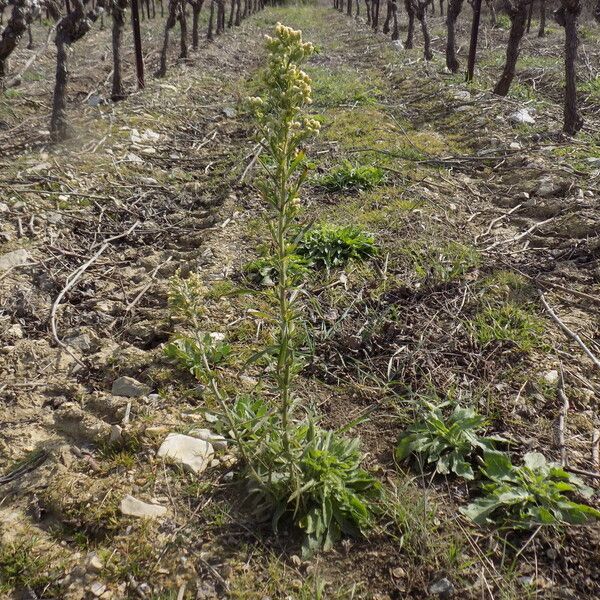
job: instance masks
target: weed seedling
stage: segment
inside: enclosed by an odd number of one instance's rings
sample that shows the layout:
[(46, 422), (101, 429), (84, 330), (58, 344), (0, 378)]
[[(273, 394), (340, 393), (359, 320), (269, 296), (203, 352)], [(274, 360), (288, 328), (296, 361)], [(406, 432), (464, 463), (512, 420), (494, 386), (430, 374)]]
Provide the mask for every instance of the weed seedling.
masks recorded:
[(569, 473), (559, 466), (551, 463), (540, 453), (532, 452), (525, 455), (521, 466), (513, 465), (508, 455), (500, 452), (485, 452), (482, 474), (489, 480), (481, 484), (484, 494), (461, 511), (479, 525), (496, 525), (504, 528), (515, 529), (529, 529), (541, 525), (549, 525), (556, 526), (567, 523), (581, 524), (595, 518), (600, 518), (600, 511), (587, 505), (573, 501), (567, 494), (576, 494), (589, 498), (594, 492), (574, 475)]
[(343, 191), (355, 191), (370, 190), (385, 182), (385, 172), (380, 168), (375, 166), (359, 165), (356, 166), (348, 161), (344, 161), (341, 165), (332, 169), (327, 173), (321, 176), (316, 179), (316, 184), (321, 187), (330, 192)]
[(298, 254), (317, 268), (324, 268), (328, 271), (334, 268), (343, 266), (351, 260), (363, 261), (376, 256), (378, 251), (373, 235), (365, 232), (358, 227), (351, 225), (346, 226), (327, 224), (322, 224), (308, 231), (298, 244)]
[(486, 418), (480, 415), (472, 408), (456, 406), (447, 418), (441, 410), (449, 404), (443, 403), (438, 405), (425, 401), (423, 418), (411, 425), (400, 437), (396, 452), (396, 459), (403, 460), (412, 456), (422, 465), (435, 465), (435, 472), (443, 474), (453, 473), (468, 480), (474, 479), (474, 473), (470, 462), (474, 453), (478, 450), (494, 450), (494, 443), (507, 441), (497, 436), (485, 437), (480, 434), (487, 424)]

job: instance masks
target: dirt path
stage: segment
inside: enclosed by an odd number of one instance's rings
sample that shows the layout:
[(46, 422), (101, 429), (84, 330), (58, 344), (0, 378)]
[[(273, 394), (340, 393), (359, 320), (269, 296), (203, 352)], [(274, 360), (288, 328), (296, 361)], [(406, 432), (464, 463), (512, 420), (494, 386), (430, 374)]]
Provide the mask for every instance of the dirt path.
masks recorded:
[[(519, 451), (540, 450), (559, 460), (556, 425), (562, 405), (553, 373), (562, 370), (571, 408), (567, 421), (566, 448), (571, 465), (594, 472), (592, 441), (597, 425), (598, 371), (576, 343), (563, 336), (540, 302), (536, 290), (544, 291), (549, 304), (598, 355), (599, 240), (598, 175), (580, 157), (593, 155), (594, 140), (570, 141), (552, 135), (561, 108), (548, 100), (543, 132), (509, 124), (520, 99), (499, 100), (444, 75), (438, 55), (425, 78), (417, 50), (407, 53), (326, 7), (267, 9), (226, 36), (116, 108), (105, 104), (75, 120), (81, 135), (69, 145), (20, 153), (3, 166), (0, 260), (14, 261), (0, 272), (0, 395), (3, 431), (0, 445), (0, 502), (1, 568), (15, 575), (0, 587), (8, 597), (30, 588), (41, 598), (314, 598), (428, 598), (431, 586), (446, 579), (465, 597), (598, 597), (600, 585), (593, 557), (600, 547), (598, 527), (513, 538), (519, 561), (507, 560), (499, 539), (456, 517), (469, 492), (452, 481), (424, 481), (398, 470), (391, 455), (398, 433), (412, 417), (415, 398), (433, 391), (473, 404), (492, 419), (494, 430), (514, 439)], [(233, 478), (235, 457), (225, 451), (201, 477), (166, 467), (155, 455), (166, 434), (211, 426), (211, 398), (164, 355), (163, 345), (180, 326), (167, 307), (170, 276), (198, 271), (206, 290), (207, 331), (225, 334), (235, 350), (225, 371), (231, 393), (255, 391), (264, 373), (241, 369), (247, 357), (261, 347), (264, 323), (251, 312), (251, 300), (220, 296), (243, 279), (243, 267), (263, 242), (260, 204), (245, 172), (254, 154), (251, 127), (240, 100), (252, 91), (263, 54), (260, 37), (278, 20), (302, 29), (321, 49), (309, 69), (324, 133), (309, 149), (319, 175), (347, 160), (381, 167), (387, 173), (384, 185), (359, 193), (325, 192), (313, 182), (306, 192), (307, 213), (319, 220), (356, 224), (376, 234), (382, 258), (308, 283), (306, 318), (314, 337), (312, 361), (300, 380), (299, 395), (318, 411), (327, 426), (341, 425), (370, 408), (374, 416), (358, 429), (372, 466), (398, 493), (397, 521), (385, 524), (370, 540), (348, 543), (333, 554), (307, 562), (299, 560), (296, 536), (277, 538), (245, 513)], [(497, 307), (507, 304), (536, 336), (525, 350), (512, 339), (483, 343), (476, 323), (506, 317)], [(122, 516), (118, 508), (125, 494), (167, 507), (167, 516), (150, 523)], [(132, 377), (129, 392), (112, 386), (122, 377)]]

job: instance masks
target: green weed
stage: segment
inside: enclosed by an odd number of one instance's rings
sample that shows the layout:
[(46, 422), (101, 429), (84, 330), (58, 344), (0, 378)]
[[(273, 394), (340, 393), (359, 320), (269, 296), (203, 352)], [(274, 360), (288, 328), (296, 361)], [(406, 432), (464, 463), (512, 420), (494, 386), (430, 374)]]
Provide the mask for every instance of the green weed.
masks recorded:
[[(293, 424), (288, 430), (289, 438), (287, 451), (282, 429), (277, 426), (278, 417), (262, 399), (254, 399), (246, 396), (237, 399), (233, 412), (239, 437), (251, 459), (252, 471), (247, 473), (249, 499), (257, 515), (272, 515), (272, 525), (276, 532), (282, 519), (290, 520), (305, 533), (303, 555), (308, 556), (320, 549), (329, 550), (342, 535), (361, 536), (373, 526), (373, 515), (378, 511), (376, 503), (382, 496), (382, 486), (360, 466), (363, 459), (358, 438), (346, 439), (341, 432), (324, 430), (316, 426), (311, 419)], [(293, 462), (295, 468), (290, 472), (288, 460)]]
[(412, 424), (400, 437), (395, 453), (397, 460), (403, 460), (413, 455), (422, 466), (434, 464), (436, 473), (447, 474), (451, 472), (468, 480), (474, 479), (474, 473), (470, 461), (476, 450), (492, 450), (494, 442), (504, 442), (504, 439), (497, 437), (485, 437), (479, 434), (488, 423), (485, 417), (479, 415), (473, 408), (456, 406), (449, 415), (445, 416), (443, 410), (450, 403), (435, 404), (428, 401), (423, 402), (424, 413), (422, 419)]
[(223, 362), (231, 353), (231, 346), (220, 339), (220, 335), (215, 333), (204, 333), (196, 331), (192, 336), (181, 334), (174, 337), (170, 342), (165, 345), (164, 351), (166, 356), (190, 372), (198, 381), (203, 381), (206, 377), (205, 356), (209, 366), (213, 367)]
[(42, 548), (37, 538), (23, 535), (23, 539), (0, 546), (0, 592), (7, 594), (15, 590), (28, 589), (38, 594), (53, 593), (52, 587), (58, 578), (57, 567), (53, 566), (58, 557), (57, 552)]
[(298, 244), (297, 253), (311, 264), (318, 268), (324, 268), (328, 271), (334, 268), (342, 266), (351, 260), (362, 261), (377, 255), (378, 249), (372, 234), (365, 232), (357, 226), (349, 225), (335, 225), (325, 223), (311, 229), (307, 232)]
[(509, 301), (499, 306), (490, 306), (484, 309), (476, 315), (471, 324), (476, 340), (482, 347), (492, 342), (508, 342), (513, 344), (521, 350), (526, 352), (543, 345), (542, 338), (544, 327), (544, 323), (529, 310)]
[(533, 451), (525, 455), (521, 466), (513, 465), (508, 455), (500, 452), (487, 452), (484, 457), (483, 475), (489, 480), (481, 485), (484, 495), (461, 511), (479, 525), (492, 524), (513, 529), (528, 529), (541, 525), (560, 525), (566, 523), (583, 523), (595, 518), (600, 518), (600, 511), (587, 505), (575, 502), (569, 498), (566, 494), (578, 494), (587, 498), (591, 497), (593, 490), (584, 485), (580, 479), (557, 465), (548, 462), (542, 454)]
[[(272, 256), (264, 256), (247, 263), (244, 267), (244, 271), (254, 283), (259, 283), (266, 286), (273, 286), (278, 280), (278, 271), (276, 258)], [(309, 271), (310, 264), (308, 260), (304, 257), (297, 254), (290, 254), (287, 258), (287, 265), (286, 263), (287, 274), (292, 281), (300, 281)]]
[(478, 266), (480, 262), (480, 256), (476, 249), (457, 242), (450, 242), (442, 246), (434, 246), (424, 243), (409, 243), (400, 250), (410, 261), (415, 272), (419, 278), (438, 283), (447, 283), (460, 278), (472, 269)]
[(354, 165), (348, 161), (344, 161), (341, 165), (332, 169), (325, 174), (315, 179), (316, 184), (330, 192), (343, 191), (359, 191), (372, 189), (382, 184), (385, 180), (385, 172), (380, 168), (375, 166), (359, 165)]
[[(356, 71), (349, 69), (334, 69), (317, 66), (310, 66), (307, 71), (311, 78), (315, 95), (315, 104), (319, 107), (334, 107), (345, 104), (355, 104), (362, 105), (375, 103), (381, 92), (378, 86), (363, 80)], [(370, 77), (371, 82), (377, 77)]]

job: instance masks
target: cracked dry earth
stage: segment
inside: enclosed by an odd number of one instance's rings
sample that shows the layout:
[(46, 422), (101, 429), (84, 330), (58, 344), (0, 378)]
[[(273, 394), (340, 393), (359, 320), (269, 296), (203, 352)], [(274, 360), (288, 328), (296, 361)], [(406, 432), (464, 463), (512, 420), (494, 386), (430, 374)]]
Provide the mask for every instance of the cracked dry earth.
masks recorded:
[[(554, 134), (561, 116), (558, 104), (543, 104), (544, 129), (532, 131), (509, 124), (520, 100), (502, 100), (466, 87), (444, 74), (439, 52), (425, 76), (418, 50), (404, 53), (359, 23), (321, 6), (266, 9), (193, 57), (118, 106), (105, 105), (74, 118), (80, 137), (56, 148), (39, 142), (3, 164), (0, 263), (0, 467), (0, 532), (3, 549), (24, 543), (32, 574), (20, 588), (0, 587), (10, 598), (429, 598), (447, 579), (456, 593), (468, 598), (597, 598), (600, 594), (598, 526), (512, 540), (518, 561), (496, 537), (457, 518), (469, 490), (454, 483), (417, 480), (398, 471), (390, 452), (401, 427), (395, 417), (406, 389), (456, 390), (493, 416), (495, 430), (516, 440), (524, 450), (540, 450), (559, 460), (555, 422), (563, 404), (557, 396), (555, 373), (562, 368), (571, 408), (566, 427), (566, 450), (572, 467), (596, 472), (598, 370), (572, 339), (564, 335), (536, 298), (545, 343), (524, 356), (507, 344), (476, 345), (468, 325), (480, 306), (482, 290), (497, 272), (515, 271), (598, 355), (600, 263), (599, 171), (563, 157), (591, 155), (596, 139), (571, 142)], [(374, 416), (359, 429), (372, 469), (406, 493), (401, 500), (423, 512), (423, 522), (401, 542), (398, 535), (380, 531), (370, 540), (347, 543), (330, 557), (301, 562), (294, 536), (277, 539), (245, 516), (230, 482), (236, 457), (221, 448), (201, 475), (167, 467), (156, 453), (168, 434), (212, 427), (200, 388), (165, 358), (162, 347), (178, 326), (166, 304), (171, 276), (199, 272), (207, 289), (208, 328), (235, 337), (234, 349), (246, 357), (261, 340), (262, 324), (240, 300), (220, 300), (209, 291), (237, 280), (261, 241), (261, 208), (246, 171), (255, 150), (250, 123), (240, 104), (264, 58), (260, 36), (279, 20), (299, 29), (322, 49), (308, 69), (315, 82), (315, 111), (323, 116), (323, 134), (309, 149), (321, 173), (345, 158), (383, 165), (388, 174), (385, 186), (369, 194), (326, 194), (315, 186), (306, 191), (306, 205), (319, 219), (360, 224), (375, 233), (385, 252), (373, 267), (355, 268), (307, 288), (322, 310), (306, 312), (315, 330), (315, 357), (299, 381), (300, 395), (316, 405), (326, 425), (343, 425), (369, 407)], [(433, 271), (417, 275), (414, 248), (447, 248), (451, 242), (471, 248), (476, 256), (456, 279), (438, 282)], [(253, 388), (262, 373), (234, 367), (226, 369), (233, 392)], [(129, 509), (155, 511), (153, 521), (122, 515), (121, 501), (130, 496)], [(590, 110), (587, 127), (598, 132), (598, 118)]]

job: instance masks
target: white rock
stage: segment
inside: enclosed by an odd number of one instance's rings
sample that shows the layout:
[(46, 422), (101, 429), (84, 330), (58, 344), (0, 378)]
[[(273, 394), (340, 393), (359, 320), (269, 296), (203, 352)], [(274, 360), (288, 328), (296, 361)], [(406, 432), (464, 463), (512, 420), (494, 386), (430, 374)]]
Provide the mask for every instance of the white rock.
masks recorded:
[(227, 447), (227, 441), (225, 437), (221, 435), (214, 433), (207, 429), (194, 429), (189, 432), (189, 435), (209, 443), (217, 450), (225, 450)]
[(9, 208), (7, 204), (2, 202), (0, 202), (0, 213), (8, 212), (9, 210)]
[(547, 197), (555, 195), (560, 191), (560, 186), (550, 177), (546, 176), (539, 179), (538, 184), (536, 191), (537, 195), (541, 197)]
[(522, 145), (517, 142), (511, 142), (509, 146), (510, 149), (513, 150), (520, 150)]
[(14, 267), (21, 266), (28, 263), (31, 257), (28, 251), (24, 249), (19, 249), (0, 256), (0, 271), (5, 271)]
[(170, 433), (160, 447), (157, 453), (157, 457), (168, 459), (173, 462), (180, 464), (187, 470), (197, 474), (202, 473), (210, 463), (214, 455), (214, 450), (211, 444), (202, 439), (182, 434)]
[(551, 370), (544, 374), (544, 378), (545, 382), (551, 385), (553, 385), (557, 383), (559, 379), (559, 374), (557, 370)]
[(159, 505), (146, 503), (130, 495), (127, 495), (121, 500), (120, 509), (123, 515), (133, 516), (143, 518), (157, 518), (165, 515), (167, 511), (167, 508)]
[(14, 339), (21, 339), (25, 336), (24, 335), (23, 329), (21, 325), (17, 323), (10, 326), (7, 332), (10, 337)]
[(141, 383), (133, 378), (125, 376), (122, 376), (114, 381), (112, 387), (112, 394), (117, 396), (132, 397), (138, 397), (147, 395), (152, 389), (148, 386)]
[(89, 572), (93, 572), (98, 573), (102, 571), (103, 567), (103, 563), (96, 552), (90, 552), (86, 558), (86, 570)]
[(90, 586), (90, 592), (96, 597), (100, 597), (106, 591), (107, 587), (106, 585), (98, 581), (94, 581)]
[(141, 139), (146, 142), (151, 141), (158, 141), (160, 138), (160, 134), (149, 129), (148, 129), (142, 134)]
[(521, 108), (516, 111), (509, 116), (509, 121), (516, 124), (534, 124), (535, 120), (529, 110), (525, 108)]
[(454, 99), (466, 101), (471, 99), (471, 95), (469, 91), (465, 90), (456, 90), (453, 94)]
[(430, 585), (429, 589), (429, 593), (433, 595), (434, 594), (443, 597), (449, 597), (453, 595), (455, 590), (454, 586), (448, 578), (444, 577)]

